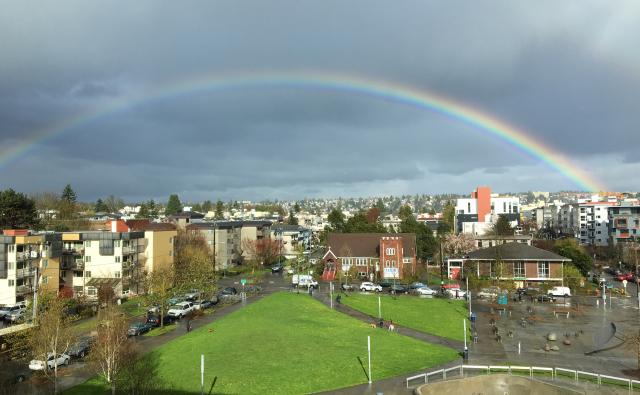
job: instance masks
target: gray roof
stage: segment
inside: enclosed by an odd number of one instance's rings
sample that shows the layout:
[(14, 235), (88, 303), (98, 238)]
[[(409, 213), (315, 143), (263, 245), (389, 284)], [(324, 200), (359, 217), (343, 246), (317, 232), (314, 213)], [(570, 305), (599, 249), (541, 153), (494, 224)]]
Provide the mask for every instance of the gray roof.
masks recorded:
[(512, 242), (492, 247), (484, 248), (468, 253), (468, 259), (475, 260), (514, 260), (521, 261), (525, 260), (530, 261), (571, 261), (571, 260), (552, 252), (522, 243)]

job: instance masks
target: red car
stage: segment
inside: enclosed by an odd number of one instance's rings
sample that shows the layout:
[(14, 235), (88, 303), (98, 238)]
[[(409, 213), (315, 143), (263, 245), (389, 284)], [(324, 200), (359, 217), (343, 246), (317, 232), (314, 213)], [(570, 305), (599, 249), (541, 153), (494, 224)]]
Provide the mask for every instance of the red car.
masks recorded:
[(631, 281), (635, 278), (634, 277), (633, 273), (624, 273), (616, 276), (615, 279), (618, 281), (625, 281), (623, 280)]

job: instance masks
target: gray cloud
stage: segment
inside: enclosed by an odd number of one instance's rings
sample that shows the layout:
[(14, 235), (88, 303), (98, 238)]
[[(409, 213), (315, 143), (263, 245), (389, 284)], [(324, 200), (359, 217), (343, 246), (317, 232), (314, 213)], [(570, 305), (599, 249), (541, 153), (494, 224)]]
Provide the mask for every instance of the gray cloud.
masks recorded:
[[(632, 51), (640, 34), (640, 6), (634, 1), (620, 1), (615, 8), (596, 2), (537, 2), (531, 5), (497, 1), (405, 2), (401, 5), (367, 1), (305, 3), (275, 0), (267, 2), (220, 2), (196, 1), (186, 4), (147, 2), (98, 4), (79, 1), (62, 4), (21, 2), (5, 5), (0, 16), (3, 60), (0, 64), (0, 142), (3, 153), (20, 141), (29, 140), (62, 121), (193, 77), (240, 71), (313, 71), (338, 72), (397, 82), (440, 94), (471, 106), (517, 126), (603, 178), (607, 186), (630, 190), (632, 179), (614, 176), (620, 166), (631, 169), (638, 161), (640, 114), (634, 109), (640, 101), (639, 54)], [(262, 198), (432, 192), (466, 192), (478, 183), (492, 183), (497, 190), (536, 189), (572, 189), (576, 186), (529, 156), (484, 131), (432, 112), (369, 97), (319, 89), (259, 86), (198, 92), (148, 101), (73, 127), (2, 170), (0, 184), (27, 192), (58, 188), (70, 181), (85, 200), (112, 193), (134, 199), (165, 196), (177, 191), (189, 198)]]

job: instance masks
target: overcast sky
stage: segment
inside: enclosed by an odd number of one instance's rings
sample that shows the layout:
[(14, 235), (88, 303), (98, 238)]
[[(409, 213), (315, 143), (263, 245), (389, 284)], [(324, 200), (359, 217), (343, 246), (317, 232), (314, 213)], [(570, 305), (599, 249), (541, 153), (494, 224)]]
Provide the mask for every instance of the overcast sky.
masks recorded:
[[(21, 142), (29, 141), (64, 120), (198, 76), (245, 72), (311, 72), (341, 73), (406, 85), (442, 95), (515, 125), (558, 151), (612, 190), (638, 190), (640, 179), (640, 1), (399, 1), (166, 1), (0, 1), (0, 156)], [(275, 199), (452, 192), (468, 193), (477, 185), (490, 185), (496, 191), (575, 190), (579, 187), (540, 161), (477, 129), (436, 113), (370, 97), (320, 89), (285, 86), (245, 86), (235, 89), (205, 91), (144, 102), (120, 112), (92, 120), (43, 143), (0, 169), (0, 186), (26, 192), (59, 191), (70, 182), (82, 201), (114, 194), (133, 202), (151, 198), (163, 200), (171, 193), (178, 193), (183, 200)]]

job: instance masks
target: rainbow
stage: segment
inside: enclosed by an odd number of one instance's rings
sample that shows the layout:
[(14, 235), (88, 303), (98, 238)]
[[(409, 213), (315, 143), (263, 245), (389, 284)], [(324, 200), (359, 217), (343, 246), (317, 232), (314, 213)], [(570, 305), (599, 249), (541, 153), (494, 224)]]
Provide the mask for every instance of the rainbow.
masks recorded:
[(600, 182), (548, 145), (544, 144), (524, 131), (483, 112), (433, 93), (400, 84), (343, 74), (314, 72), (301, 73), (291, 72), (280, 72), (266, 73), (254, 73), (214, 74), (177, 82), (152, 91), (148, 91), (133, 97), (124, 97), (113, 101), (106, 105), (71, 118), (63, 120), (0, 152), (0, 169), (20, 159), (50, 140), (62, 134), (76, 130), (95, 120), (154, 100), (212, 90), (231, 89), (246, 87), (296, 87), (308, 89), (318, 89), (338, 91), (381, 99), (435, 112), (447, 117), (464, 123), (499, 139), (524, 152), (533, 158), (541, 161), (568, 179), (580, 189), (586, 191), (600, 191), (606, 189)]

